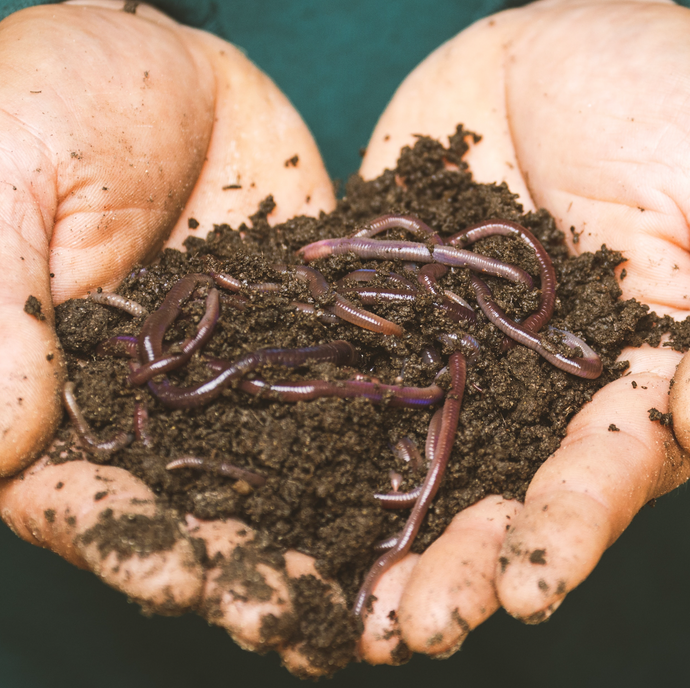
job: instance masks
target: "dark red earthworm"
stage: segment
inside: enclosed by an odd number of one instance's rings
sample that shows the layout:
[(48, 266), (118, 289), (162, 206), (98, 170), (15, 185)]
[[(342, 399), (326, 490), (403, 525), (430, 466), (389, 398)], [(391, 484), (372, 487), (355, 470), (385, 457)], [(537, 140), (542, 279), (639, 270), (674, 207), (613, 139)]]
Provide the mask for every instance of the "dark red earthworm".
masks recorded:
[(212, 288), (208, 293), (206, 300), (206, 312), (199, 322), (194, 337), (186, 339), (183, 343), (179, 352), (160, 356), (154, 360), (141, 365), (131, 372), (129, 378), (130, 384), (137, 385), (144, 384), (156, 376), (178, 368), (186, 363), (194, 353), (205, 345), (212, 335), (220, 314), (220, 301), (218, 289)]
[(124, 431), (119, 432), (113, 439), (106, 441), (99, 441), (94, 435), (88, 423), (84, 417), (79, 407), (74, 394), (74, 383), (68, 380), (63, 387), (63, 401), (77, 434), (85, 448), (92, 452), (99, 454), (110, 454), (130, 444), (134, 438), (133, 435)]
[(476, 275), (471, 275), (472, 285), (476, 293), (479, 306), (490, 321), (503, 332), (519, 343), (537, 352), (548, 361), (560, 369), (580, 377), (591, 379), (596, 379), (601, 375), (603, 368), (601, 360), (597, 354), (583, 341), (571, 333), (566, 333), (565, 343), (573, 349), (580, 348), (583, 354), (581, 358), (569, 358), (559, 353), (553, 353), (546, 349), (537, 335), (526, 329), (523, 325), (511, 320), (495, 302), (492, 297), (489, 287)]
[(175, 283), (166, 296), (161, 306), (147, 317), (143, 324), (139, 337), (139, 359), (142, 364), (149, 363), (160, 357), (163, 352), (163, 339), (167, 329), (179, 315), (181, 306), (191, 295), (198, 286), (204, 285), (213, 286), (213, 280), (207, 275), (197, 273), (187, 275)]
[(245, 481), (251, 485), (257, 487), (263, 486), (266, 482), (266, 478), (256, 473), (227, 462), (215, 463), (203, 458), (193, 456), (179, 457), (166, 465), (166, 470), (175, 470), (181, 468), (190, 468)]
[(552, 316), (556, 297), (556, 277), (554, 268), (550, 257), (539, 240), (526, 228), (516, 223), (506, 220), (488, 220), (469, 227), (448, 238), (446, 244), (465, 246), (472, 244), (482, 238), (495, 235), (516, 236), (523, 240), (535, 253), (540, 271), (540, 282), (541, 296), (539, 308), (522, 322), (524, 329), (537, 333)]
[(387, 214), (376, 218), (352, 235), (352, 238), (367, 237), (372, 237), (382, 232), (392, 228), (401, 228), (409, 231), (423, 239), (427, 240), (434, 244), (442, 244), (444, 243), (440, 236), (425, 223), (416, 217), (394, 214)]
[(331, 362), (337, 365), (351, 365), (355, 359), (355, 351), (351, 344), (341, 339), (321, 345), (294, 349), (266, 348), (250, 353), (232, 362), (227, 362), (225, 369), (209, 380), (190, 387), (182, 388), (173, 386), (166, 380), (160, 383), (149, 381), (149, 389), (164, 405), (173, 408), (191, 408), (202, 405), (215, 398), (235, 380), (260, 367), (269, 364), (295, 367), (308, 362)]
[(394, 407), (422, 407), (432, 405), (442, 400), (444, 393), (442, 388), (435, 384), (425, 387), (402, 387), (358, 380), (337, 381), (317, 380), (309, 380), (298, 382), (277, 382), (269, 383), (259, 378), (242, 380), (239, 385), (242, 390), (253, 395), (259, 395), (285, 402), (307, 401), (324, 397), (355, 398), (365, 398), (375, 403), (385, 402)]
[(466, 368), (465, 359), (462, 353), (456, 352), (450, 356), (449, 365), (452, 380), (451, 389), (447, 395), (442, 411), (441, 424), (435, 454), (421, 488), (420, 494), (403, 529), (398, 537), (395, 545), (378, 559), (369, 571), (357, 596), (353, 609), (353, 615), (361, 617), (374, 587), (384, 573), (407, 554), (417, 534), (427, 510), (439, 487), (454, 443), (461, 406), (466, 376)]
[(449, 291), (441, 289), (437, 281), (448, 272), (448, 267), (439, 263), (430, 263), (421, 267), (417, 273), (417, 278), (419, 283), (425, 291), (435, 296), (443, 296), (437, 307), (442, 309), (450, 319), (456, 322), (465, 321), (463, 322), (472, 323), (476, 322), (476, 317), (471, 307), (462, 299), (456, 296)]
[(397, 534), (378, 542), (373, 545), (373, 551), (378, 553), (379, 552), (385, 552), (389, 550), (396, 545), (398, 540), (399, 534)]
[(399, 473), (392, 469), (389, 473), (390, 480), (393, 491), (396, 492), (398, 491), (404, 479), (403, 475)]
[(106, 305), (118, 308), (130, 314), (135, 317), (142, 317), (148, 314), (148, 310), (138, 303), (115, 293), (102, 292), (94, 291), (89, 294), (92, 301), (101, 305)]
[(471, 270), (505, 278), (511, 281), (525, 283), (531, 290), (534, 281), (527, 272), (518, 267), (472, 252), (445, 245), (434, 245), (429, 248), (421, 243), (401, 241), (374, 240), (363, 238), (345, 238), (343, 239), (328, 239), (315, 242), (302, 248), (298, 252), (306, 262), (331, 255), (343, 255), (351, 252), (363, 259), (376, 259), (409, 261), (425, 263), (437, 262), (452, 267), (467, 267)]

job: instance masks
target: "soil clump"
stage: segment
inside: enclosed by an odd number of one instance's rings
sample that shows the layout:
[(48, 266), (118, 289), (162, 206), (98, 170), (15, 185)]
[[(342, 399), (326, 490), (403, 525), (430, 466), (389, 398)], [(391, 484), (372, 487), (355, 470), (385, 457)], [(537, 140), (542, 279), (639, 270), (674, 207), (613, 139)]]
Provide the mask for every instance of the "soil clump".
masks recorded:
[[(216, 226), (206, 239), (188, 238), (185, 253), (164, 250), (151, 265), (135, 269), (117, 292), (154, 311), (177, 280), (189, 273), (224, 272), (249, 283), (276, 282), (283, 285), (278, 293), (243, 292), (250, 302), (242, 313), (225, 303), (212, 340), (183, 369), (169, 374), (172, 384), (187, 386), (212, 377), (205, 357), (232, 360), (262, 347), (303, 347), (345, 338), (360, 354), (356, 370), (391, 385), (402, 378), (406, 387), (431, 385), (452, 351), (436, 340), (441, 333), (472, 334), (480, 344), (481, 356), (469, 370), (457, 436), (445, 477), (412, 549), (420, 553), (441, 534), (456, 513), (491, 493), (521, 500), (534, 473), (559, 444), (571, 419), (598, 389), (625, 373), (626, 364), (614, 362), (623, 347), (657, 343), (672, 325), (635, 300), (624, 301), (613, 270), (625, 258), (609, 248), (569, 257), (564, 239), (548, 212), (525, 213), (505, 184), (475, 184), (463, 158), (471, 135), (459, 127), (448, 147), (426, 137), (402, 151), (397, 167), (368, 182), (352, 176), (335, 211), (317, 218), (298, 217), (271, 228), (267, 220), (275, 205), (270, 197), (263, 202), (248, 227)], [(315, 557), (319, 572), (340, 582), (350, 605), (365, 573), (376, 558), (372, 545), (400, 531), (409, 511), (384, 511), (372, 494), (390, 491), (390, 470), (403, 474), (403, 492), (420, 484), (425, 473), (395, 456), (390, 447), (407, 436), (423, 451), (429, 421), (436, 408), (396, 408), (362, 399), (323, 398), (308, 402), (286, 403), (249, 395), (232, 386), (209, 404), (189, 410), (167, 410), (143, 387), (128, 386), (128, 360), (96, 356), (97, 343), (115, 335), (138, 335), (143, 320), (87, 300), (68, 301), (57, 309), (57, 325), (79, 404), (95, 432), (104, 440), (132, 427), (135, 402), (143, 400), (148, 406), (151, 447), (137, 441), (109, 456), (90, 456), (90, 460), (125, 468), (149, 485), (164, 506), (205, 519), (239, 518), (258, 531), (276, 557), (290, 547)], [(501, 218), (518, 222), (532, 231), (551, 254), (558, 278), (557, 301), (551, 325), (582, 337), (601, 356), (605, 370), (598, 380), (585, 380), (563, 372), (521, 345), (502, 352), (503, 335), (478, 310), (475, 327), (451, 322), (434, 304), (432, 295), (421, 294), (413, 304), (378, 304), (367, 308), (403, 326), (402, 338), (375, 334), (344, 322), (328, 323), (290, 307), (292, 301), (313, 302), (305, 283), (272, 269), (274, 263), (300, 264), (295, 250), (318, 239), (346, 236), (385, 212), (415, 215), (445, 237), (484, 219)], [(327, 666), (343, 665), (351, 658), (357, 631), (349, 615), (326, 613), (316, 598), (324, 584), (306, 576), (293, 591), (300, 622), (265, 629), (266, 636), (306, 637)], [(190, 469), (166, 471), (167, 462), (188, 455), (228, 461), (267, 477), (262, 488)], [(525, 269), (538, 280), (538, 266), (532, 251), (517, 238), (493, 237), (479, 241), (471, 249)], [(539, 291), (496, 278), (487, 278), (497, 301), (512, 319), (523, 319), (538, 307)], [(357, 268), (373, 268), (379, 271), (375, 284), (385, 285), (387, 272), (405, 273), (405, 265), (396, 261), (364, 261), (351, 254), (314, 262), (331, 284)], [(271, 381), (352, 378), (353, 370), (320, 364), (288, 369), (279, 366), (262, 368), (253, 375)], [(205, 308), (203, 287), (187, 304), (165, 337), (171, 345), (193, 335)], [(477, 306), (466, 269), (451, 269), (440, 284)], [(441, 352), (441, 364), (424, 363), (421, 352), (431, 346)], [(316, 304), (318, 311), (334, 303), (331, 293)], [(93, 537), (108, 538), (106, 521)], [(60, 436), (70, 442), (67, 419)], [(59, 461), (78, 456), (68, 450)], [(410, 238), (393, 232), (388, 238)]]

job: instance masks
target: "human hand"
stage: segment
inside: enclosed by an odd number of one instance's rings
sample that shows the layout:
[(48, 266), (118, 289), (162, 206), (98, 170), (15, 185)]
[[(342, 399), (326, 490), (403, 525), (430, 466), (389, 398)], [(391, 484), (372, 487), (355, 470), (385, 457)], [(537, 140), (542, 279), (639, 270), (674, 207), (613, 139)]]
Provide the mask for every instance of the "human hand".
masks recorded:
[[(261, 621), (268, 613), (279, 617), (290, 611), (288, 578), (315, 572), (310, 559), (298, 553), (286, 553), (284, 566), (257, 563), (251, 574), (262, 578), (272, 592), (259, 602), (246, 593), (245, 581), (221, 582), (222, 565), (204, 571), (193, 550), (194, 538), (203, 539), (210, 559), (219, 554), (228, 562), (236, 545), (251, 548), (251, 530), (233, 521), (203, 522), (189, 518), (184, 529), (156, 504), (155, 494), (126, 471), (80, 461), (54, 466), (40, 459), (17, 478), (9, 479), (40, 455), (60, 419), (64, 367), (53, 327), (53, 306), (97, 287), (112, 288), (137, 264), (151, 258), (163, 246), (180, 248), (194, 218), (203, 236), (217, 222), (244, 222), (270, 192), (278, 205), (270, 220), (279, 222), (298, 214), (314, 214), (334, 207), (332, 188), (315, 145), (303, 122), (274, 84), (231, 45), (208, 34), (180, 26), (153, 9), (138, 4), (135, 14), (122, 11), (123, 3), (96, 1), (36, 8), (17, 13), (0, 24), (2, 134), (0, 237), (3, 243), (4, 269), (0, 275), (2, 410), (0, 414), (0, 516), (25, 540), (51, 549), (78, 566), (93, 569), (100, 577), (152, 611), (175, 613), (194, 608), (229, 631), (244, 648), (268, 649), (279, 640), (261, 635)], [(106, 514), (122, 525), (137, 519), (134, 547), (104, 550), (91, 538)], [(294, 670), (312, 671), (297, 647), (280, 647), (284, 660)], [(155, 531), (169, 542), (162, 552), (149, 553), (144, 544), (145, 530)], [(40, 300), (43, 321), (22, 310), (30, 294)], [(299, 167), (283, 165), (297, 153)], [(242, 189), (222, 190), (224, 186), (240, 183)]]
[[(688, 234), (688, 109), (684, 85), (690, 75), (690, 52), (687, 45), (690, 11), (665, 2), (588, 2), (584, 0), (549, 0), (484, 19), (437, 50), (406, 79), (376, 126), (360, 171), (367, 179), (394, 165), (401, 146), (413, 143), (415, 133), (445, 140), (459, 122), (484, 137), (465, 157), (478, 182), (507, 182), (528, 211), (543, 207), (553, 214), (574, 253), (597, 250), (603, 244), (626, 255), (623, 299), (635, 297), (659, 313), (683, 320), (690, 312), (690, 262)], [(571, 590), (582, 582), (644, 504), (683, 483), (690, 474), (690, 464), (670, 429), (649, 421), (649, 408), (667, 412), (669, 383), (682, 356), (674, 351), (645, 347), (623, 351), (632, 373), (604, 387), (573, 420), (559, 450), (539, 469), (528, 490), (524, 506), (491, 496), (458, 514), (446, 532), (423, 555), (409, 555), (383, 577), (374, 591), (377, 599), (361, 642), (362, 655), (370, 662), (394, 662), (392, 651), (402, 637), (411, 650), (441, 657), (456, 650), (468, 633), (502, 605), (512, 615), (530, 624), (546, 620)], [(690, 389), (688, 374), (678, 384), (678, 399), (686, 400)], [(688, 414), (673, 420), (690, 437)], [(613, 423), (621, 432), (608, 432)]]

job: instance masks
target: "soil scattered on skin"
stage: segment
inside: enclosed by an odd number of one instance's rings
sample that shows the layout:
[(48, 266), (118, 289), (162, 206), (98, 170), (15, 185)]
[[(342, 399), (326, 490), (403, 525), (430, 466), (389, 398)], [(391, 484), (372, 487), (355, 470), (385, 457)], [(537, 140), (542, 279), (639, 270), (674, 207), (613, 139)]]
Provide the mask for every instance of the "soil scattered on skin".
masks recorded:
[[(453, 350), (438, 345), (440, 333), (472, 334), (481, 344), (481, 357), (469, 370), (457, 436), (443, 483), (412, 549), (419, 553), (438, 537), (456, 513), (491, 493), (520, 500), (538, 467), (557, 448), (571, 419), (599, 388), (625, 373), (626, 365), (614, 362), (624, 345), (658, 344), (661, 333), (677, 326), (648, 313), (648, 307), (633, 300), (622, 301), (613, 269), (624, 260), (620, 253), (603, 247), (596, 253), (568, 256), (564, 237), (546, 211), (525, 214), (506, 186), (474, 184), (463, 158), (470, 135), (459, 127), (448, 148), (426, 137), (402, 152), (397, 168), (368, 183), (353, 176), (335, 212), (316, 218), (298, 217), (272, 228), (266, 220), (275, 206), (270, 197), (263, 202), (248, 227), (216, 226), (206, 240), (190, 236), (185, 254), (167, 249), (149, 266), (133, 271), (117, 292), (154, 311), (177, 280), (188, 273), (225, 272), (248, 283), (277, 282), (284, 285), (279, 293), (244, 292), (251, 302), (242, 313), (225, 303), (212, 341), (181, 370), (168, 375), (173, 384), (187, 386), (212, 377), (204, 357), (234, 359), (262, 347), (302, 347), (344, 338), (353, 343), (361, 357), (356, 369), (391, 385), (401, 377), (408, 386), (429, 386)], [(409, 513), (380, 509), (372, 494), (390, 491), (390, 470), (403, 474), (403, 492), (418, 486), (425, 474), (394, 456), (390, 446), (409, 436), (423, 452), (429, 420), (438, 406), (427, 409), (394, 408), (360, 399), (327, 398), (294, 404), (250, 396), (232, 386), (213, 402), (191, 410), (167, 410), (143, 388), (127, 385), (128, 360), (95, 356), (95, 345), (113, 335), (138, 334), (143, 320), (86, 300), (71, 300), (56, 309), (57, 330), (67, 354), (70, 379), (76, 383), (76, 397), (95, 433), (107, 440), (122, 430), (131, 431), (135, 401), (147, 402), (152, 448), (137, 441), (108, 457), (91, 456), (91, 460), (125, 468), (149, 485), (164, 506), (205, 519), (239, 517), (269, 540), (277, 556), (290, 547), (316, 557), (319, 573), (338, 580), (350, 605), (363, 577), (376, 558), (372, 545), (400, 531)], [(406, 333), (400, 338), (371, 333), (344, 322), (328, 324), (288, 306), (291, 301), (312, 302), (307, 287), (293, 276), (275, 273), (272, 263), (300, 263), (294, 251), (312, 240), (348, 235), (379, 215), (392, 212), (415, 215), (445, 237), (485, 218), (502, 218), (522, 223), (539, 238), (553, 258), (559, 285), (552, 325), (583, 337), (604, 361), (604, 372), (598, 380), (584, 380), (559, 370), (521, 345), (501, 353), (502, 334), (478, 310), (476, 326), (452, 323), (424, 293), (412, 304), (381, 304), (369, 309), (401, 325)], [(326, 587), (313, 577), (302, 577), (291, 586), (295, 617), (265, 622), (264, 636), (304, 641), (315, 664), (334, 669), (351, 660), (357, 629), (344, 607), (324, 598)], [(267, 477), (261, 488), (189, 469), (167, 471), (164, 466), (174, 458), (190, 455), (228, 461)], [(539, 280), (534, 253), (518, 239), (495, 236), (476, 243), (473, 250), (522, 267)], [(538, 307), (539, 293), (501, 279), (487, 278), (497, 301), (512, 319), (524, 318)], [(386, 285), (386, 272), (405, 273), (402, 262), (364, 261), (349, 254), (314, 262), (331, 284), (356, 268), (374, 268), (381, 272), (376, 284)], [(254, 376), (269, 380), (350, 379), (355, 371), (321, 363), (290, 370), (279, 366), (260, 369)], [(187, 304), (165, 338), (170, 345), (192, 335), (205, 309), (203, 287)], [(440, 283), (476, 305), (466, 269), (452, 269)], [(442, 351), (442, 364), (429, 365), (420, 356), (427, 346)], [(96, 536), (107, 552), (109, 535), (105, 520)], [(237, 575), (247, 561), (225, 562), (229, 575)], [(331, 294), (316, 304), (320, 309), (334, 302)], [(402, 662), (409, 654), (403, 644), (398, 653)], [(267, 594), (256, 580), (257, 598)], [(69, 442), (67, 420), (61, 434)], [(68, 450), (59, 461), (78, 455)], [(156, 537), (168, 530), (151, 528)], [(438, 382), (447, 388), (447, 375)]]

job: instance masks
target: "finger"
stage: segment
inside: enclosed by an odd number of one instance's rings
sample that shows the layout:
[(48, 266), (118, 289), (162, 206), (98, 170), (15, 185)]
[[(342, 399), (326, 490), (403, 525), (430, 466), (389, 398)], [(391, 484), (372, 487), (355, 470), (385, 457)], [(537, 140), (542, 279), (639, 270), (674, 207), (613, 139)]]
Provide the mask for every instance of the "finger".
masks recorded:
[(505, 46), (525, 20), (519, 11), (495, 15), (479, 21), (437, 49), (410, 74), (400, 86), (378, 122), (368, 144), (359, 173), (366, 179), (373, 179), (387, 168), (394, 168), (401, 149), (404, 145), (413, 146), (418, 134), (426, 135), (446, 143), (461, 122), (467, 130), (482, 135), (481, 141), (472, 144), (464, 159), (469, 165), (475, 180), (481, 183), (506, 182), (527, 210), (535, 209), (515, 151), (506, 105), (504, 72)]
[(155, 495), (139, 480), (122, 469), (77, 460), (55, 466), (42, 461), (33, 468), (16, 478), (0, 482), (0, 515), (16, 534), (30, 542), (50, 549), (71, 562), (90, 569), (106, 583), (141, 604), (147, 611), (165, 614), (179, 614), (197, 605), (202, 591), (203, 571), (196, 558), (191, 542), (180, 530), (174, 518), (156, 505)]
[(408, 554), (383, 575), (372, 591), (374, 596), (371, 612), (367, 613), (364, 620), (365, 628), (359, 643), (359, 656), (370, 664), (387, 664), (396, 665), (408, 661), (411, 654), (401, 637), (398, 613), (402, 596), (420, 557), (415, 554)]
[(237, 520), (217, 521), (203, 521), (188, 516), (189, 535), (204, 541), (206, 548), (206, 559), (212, 563), (207, 572), (200, 613), (211, 623), (223, 627), (242, 648), (257, 651), (265, 651), (276, 647), (281, 640), (264, 634), (262, 626), (263, 619), (271, 615), (279, 619), (290, 610), (289, 595), (282, 556), (277, 556), (269, 550), (264, 550), (254, 542), (255, 532)]
[(669, 400), (669, 409), (672, 414), (674, 436), (684, 450), (690, 451), (690, 356), (686, 353), (679, 364), (673, 378)]
[[(286, 573), (289, 579), (293, 612), (290, 634), (279, 649), (284, 666), (294, 675), (304, 678), (316, 679), (322, 676), (329, 676), (352, 661), (358, 632), (356, 620), (352, 616), (339, 586), (332, 581), (325, 581), (316, 569), (314, 558), (289, 549), (285, 554)], [(306, 639), (301, 632), (302, 624), (318, 625), (318, 633), (310, 633)]]
[(333, 187), (312, 136), (302, 119), (285, 96), (266, 75), (254, 66), (237, 48), (208, 33), (186, 29), (190, 37), (206, 55), (215, 75), (215, 105), (213, 133), (199, 179), (166, 245), (178, 249), (190, 232), (203, 237), (216, 225), (226, 223), (236, 228), (250, 219), (266, 196), (272, 195), (276, 206), (269, 216), (271, 224), (280, 223), (299, 215), (317, 216), (321, 211), (330, 212), (335, 206)]
[(412, 652), (425, 653), (438, 658), (446, 657), (458, 650), (468, 633), (484, 621), (500, 607), (495, 590), (495, 578), (496, 562), (507, 531), (521, 510), (522, 504), (512, 500), (505, 500), (499, 496), (490, 496), (457, 514), (442, 535), (424, 552), (414, 569), (403, 593), (398, 614), (403, 639)]
[(654, 407), (663, 413), (667, 411), (669, 382), (680, 356), (674, 352), (653, 350), (645, 346), (639, 350), (626, 350), (622, 356), (630, 361), (630, 373), (600, 390), (572, 421), (560, 448), (537, 472), (526, 494), (525, 506), (508, 535), (501, 552), (497, 582), (499, 599), (509, 613), (529, 623), (539, 622), (548, 617), (567, 594), (587, 577), (607, 547), (613, 543), (643, 505), (685, 481), (690, 473), (689, 458), (678, 451), (669, 428), (650, 421), (649, 410)]
[(42, 219), (28, 198), (32, 194), (27, 185), (16, 189), (0, 183), (0, 252), (3, 258), (3, 268), (0, 272), (0, 375), (0, 477), (14, 474), (34, 460), (50, 439), (62, 415), (62, 407), (58, 392), (65, 378), (65, 369), (60, 347), (53, 328), (54, 320), (48, 273), (48, 247), (42, 232)]

